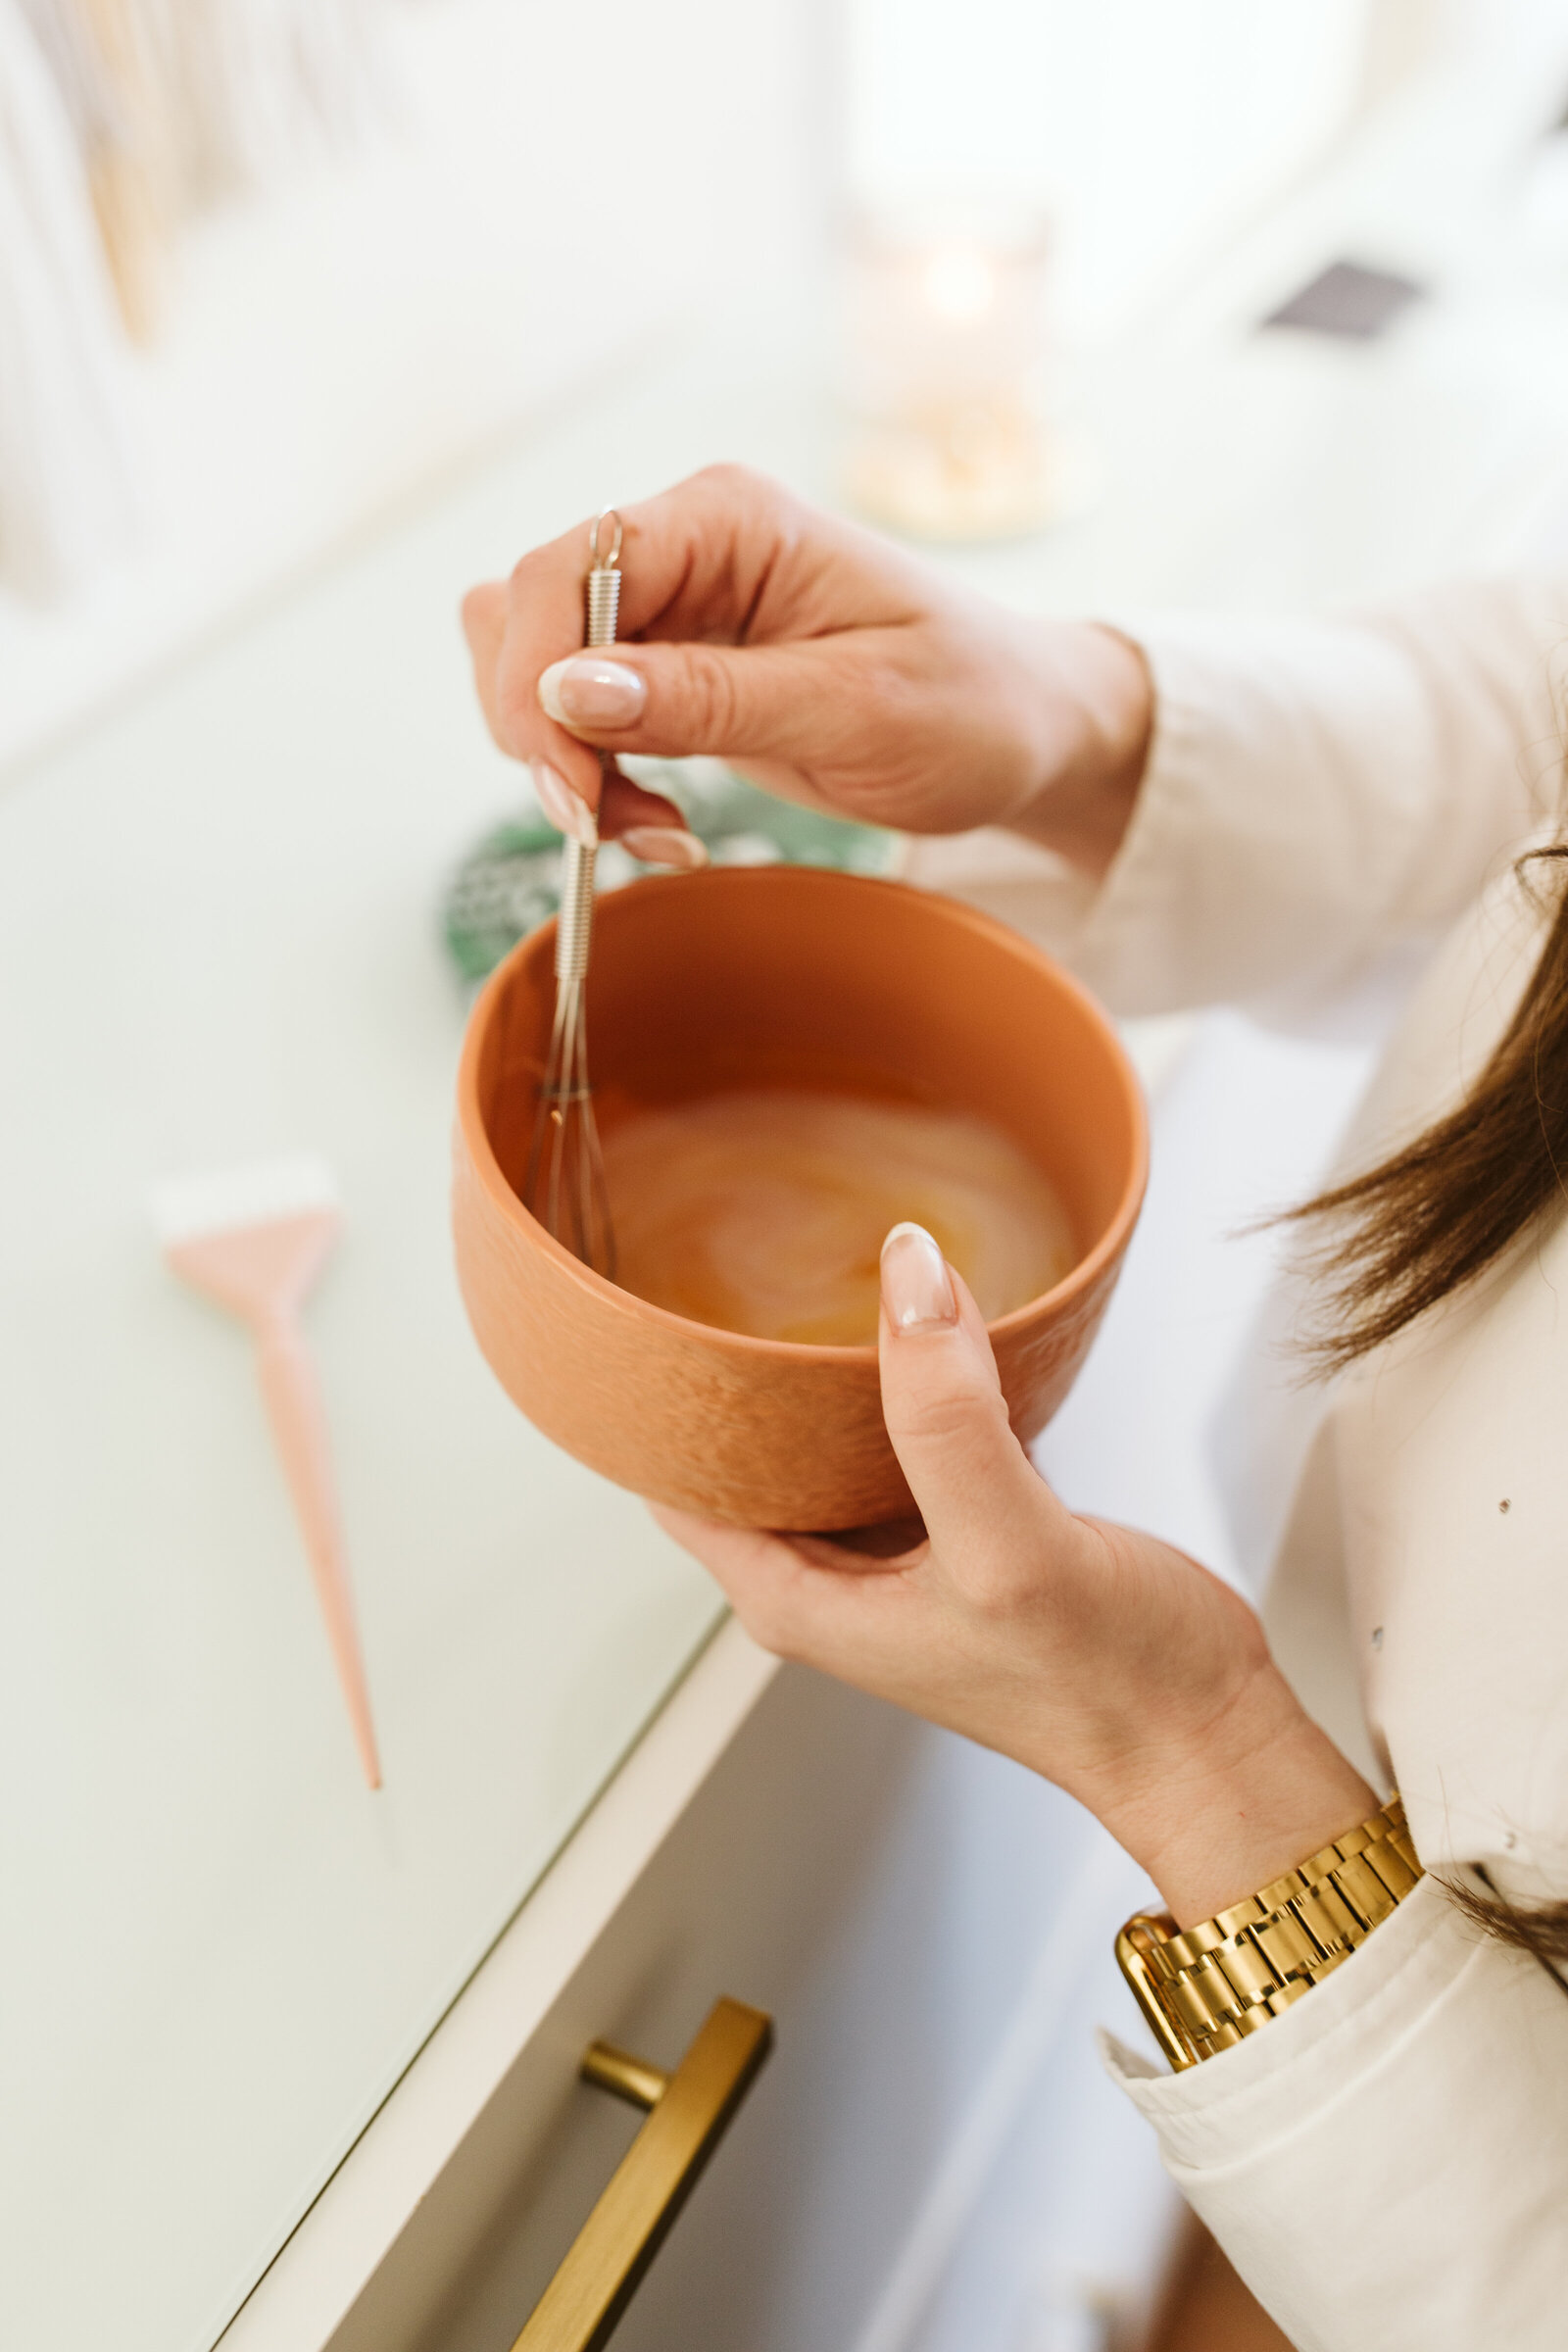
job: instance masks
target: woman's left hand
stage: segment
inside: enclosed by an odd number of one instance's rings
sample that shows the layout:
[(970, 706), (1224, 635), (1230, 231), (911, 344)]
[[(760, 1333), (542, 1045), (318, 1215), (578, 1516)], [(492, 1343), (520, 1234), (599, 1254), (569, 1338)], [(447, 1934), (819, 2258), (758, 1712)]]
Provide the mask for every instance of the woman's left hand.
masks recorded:
[(1011, 1430), (984, 1322), (967, 1290), (921, 1228), (900, 1226), (883, 1251), (880, 1367), (886, 1427), (925, 1523), (898, 1557), (879, 1557), (828, 1539), (737, 1532), (665, 1509), (656, 1515), (716, 1577), (748, 1631), (767, 1649), (811, 1665), (1014, 1758), (1080, 1798), (1149, 1872), (1181, 1924), (1191, 1924), (1264, 1885), (1376, 1809), (1370, 1788), (1300, 1708), (1274, 1664), (1252, 1609), (1217, 1578), (1154, 1537), (1072, 1515), (1035, 1471)]

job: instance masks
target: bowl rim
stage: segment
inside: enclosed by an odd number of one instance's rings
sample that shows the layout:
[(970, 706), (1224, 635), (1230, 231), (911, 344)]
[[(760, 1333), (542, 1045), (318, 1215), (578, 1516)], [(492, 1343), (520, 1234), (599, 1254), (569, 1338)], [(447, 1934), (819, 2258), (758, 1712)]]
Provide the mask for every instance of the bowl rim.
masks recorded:
[[(759, 867), (710, 867), (697, 873), (643, 876), (607, 895), (613, 901), (628, 891), (669, 893), (730, 881), (753, 887), (786, 874), (797, 884), (818, 883), (853, 892), (897, 893), (924, 904), (941, 919), (959, 922), (1042, 966), (1099, 1036), (1123, 1090), (1132, 1129), (1131, 1168), (1116, 1206), (1100, 1239), (1057, 1285), (985, 1326), (994, 1345), (1025, 1329), (1049, 1303), (1058, 1311), (1092, 1290), (1125, 1248), (1143, 1205), (1150, 1169), (1150, 1127), (1143, 1086), (1113, 1024), (1090, 991), (1058, 961), (1022, 933), (961, 900), (892, 877), (858, 875), (831, 868), (772, 864)], [(505, 1176), (490, 1141), (478, 1101), (478, 1064), (490, 1021), (514, 966), (553, 945), (557, 920), (553, 916), (515, 944), (489, 974), (471, 1007), (464, 1038), (457, 1082), (457, 1123), (471, 1168), (509, 1225), (610, 1309), (651, 1318), (675, 1334), (696, 1335), (743, 1357), (875, 1368), (880, 1350), (874, 1343), (851, 1347), (768, 1339), (696, 1321), (650, 1302), (591, 1269), (533, 1217)]]

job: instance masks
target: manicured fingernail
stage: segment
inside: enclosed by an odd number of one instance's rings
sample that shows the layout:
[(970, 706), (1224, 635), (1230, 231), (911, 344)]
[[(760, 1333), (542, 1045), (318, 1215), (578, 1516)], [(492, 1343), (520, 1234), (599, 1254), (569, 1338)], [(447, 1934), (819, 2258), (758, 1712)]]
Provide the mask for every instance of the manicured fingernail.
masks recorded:
[(612, 728), (633, 724), (643, 711), (647, 697), (646, 681), (637, 670), (619, 662), (593, 657), (574, 657), (553, 663), (538, 679), (538, 699), (548, 715), (563, 725), (586, 725), (598, 728)]
[(881, 1294), (886, 1316), (896, 1332), (913, 1332), (953, 1325), (957, 1320), (957, 1305), (947, 1264), (935, 1240), (923, 1227), (909, 1221), (893, 1226), (884, 1242), (881, 1254)]
[(672, 826), (644, 826), (628, 830), (620, 838), (623, 846), (630, 855), (641, 861), (686, 871), (695, 870), (709, 864), (709, 852), (700, 839), (688, 831)]
[(559, 830), (585, 847), (594, 846), (598, 840), (597, 815), (569, 787), (555, 767), (546, 761), (535, 759), (528, 762), (533, 788), (545, 816)]

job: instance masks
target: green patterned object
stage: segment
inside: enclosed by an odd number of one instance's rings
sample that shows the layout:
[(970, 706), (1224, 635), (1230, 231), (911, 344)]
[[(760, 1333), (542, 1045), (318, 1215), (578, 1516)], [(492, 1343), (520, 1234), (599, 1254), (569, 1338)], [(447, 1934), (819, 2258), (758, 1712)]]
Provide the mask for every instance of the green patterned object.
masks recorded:
[[(890, 832), (842, 820), (774, 799), (711, 760), (664, 763), (642, 760), (624, 763), (637, 781), (676, 802), (716, 864), (793, 863), (878, 876), (893, 865), (898, 838)], [(516, 942), (558, 911), (562, 838), (539, 814), (529, 811), (488, 833), (466, 858), (448, 884), (442, 906), (443, 932), (450, 955), (466, 984), (476, 986)], [(616, 888), (650, 870), (613, 843), (600, 850), (597, 872), (600, 891)]]

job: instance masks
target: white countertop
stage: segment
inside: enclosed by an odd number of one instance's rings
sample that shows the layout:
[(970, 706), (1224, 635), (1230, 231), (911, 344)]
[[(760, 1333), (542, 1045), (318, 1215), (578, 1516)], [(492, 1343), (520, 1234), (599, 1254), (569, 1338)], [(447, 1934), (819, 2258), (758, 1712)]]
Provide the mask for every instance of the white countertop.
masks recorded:
[[(3, 2154), (8, 2255), (0, 2268), (0, 2341), (50, 2352), (110, 2336), (139, 2352), (208, 2344), (719, 1617), (714, 1590), (628, 1496), (582, 1472), (520, 1421), (476, 1353), (457, 1298), (447, 1231), (448, 1126), (464, 1004), (435, 934), (434, 903), (444, 866), (507, 801), (509, 780), (473, 714), (454, 601), (483, 559), (534, 519), (479, 495), (443, 511), (184, 670), (0, 796), (0, 1783), (4, 1783)], [(266, 1433), (246, 1336), (163, 1270), (146, 1202), (157, 1177), (308, 1147), (327, 1154), (344, 1190), (346, 1234), (307, 1317), (330, 1414), (385, 1788), (363, 1787), (305, 1565)]]

